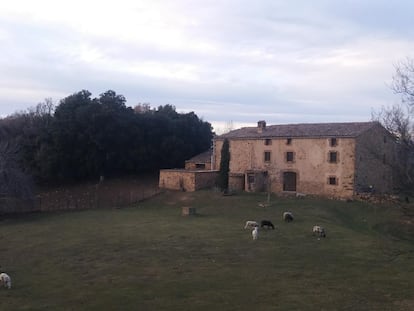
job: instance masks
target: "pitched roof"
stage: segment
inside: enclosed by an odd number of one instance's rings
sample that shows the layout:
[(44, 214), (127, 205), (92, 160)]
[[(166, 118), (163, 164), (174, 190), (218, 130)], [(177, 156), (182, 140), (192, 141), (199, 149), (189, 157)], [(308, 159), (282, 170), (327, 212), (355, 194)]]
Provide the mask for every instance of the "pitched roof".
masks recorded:
[(227, 138), (230, 139), (246, 139), (278, 137), (299, 138), (336, 137), (356, 137), (374, 126), (381, 126), (379, 122), (373, 121), (375, 122), (356, 122), (334, 123), (309, 123), (293, 124), (271, 125), (264, 128), (262, 132), (258, 132), (258, 127), (246, 127), (231, 131), (215, 138), (219, 140)]
[(211, 157), (212, 153), (211, 149), (208, 150), (195, 156), (190, 159), (185, 161), (186, 162), (206, 163), (210, 163), (211, 161)]

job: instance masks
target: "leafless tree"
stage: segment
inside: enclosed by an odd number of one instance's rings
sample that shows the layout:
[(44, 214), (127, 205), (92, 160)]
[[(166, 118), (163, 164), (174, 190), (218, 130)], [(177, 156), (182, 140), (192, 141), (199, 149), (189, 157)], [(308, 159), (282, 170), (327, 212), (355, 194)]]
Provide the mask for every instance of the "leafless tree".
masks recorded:
[(400, 62), (395, 67), (396, 72), (393, 77), (393, 81), (390, 87), (394, 93), (401, 96), (401, 103), (395, 104), (391, 107), (382, 107), (379, 112), (372, 112), (372, 119), (378, 121), (389, 131), (396, 136), (399, 146), (399, 166), (392, 169), (401, 175), (401, 182), (408, 189), (412, 189), (414, 182), (414, 124), (413, 120), (414, 116), (414, 59), (408, 58)]
[(401, 95), (403, 101), (412, 107), (414, 106), (414, 59), (408, 58), (403, 61), (399, 62), (395, 67), (396, 73), (393, 78), (393, 81), (391, 87), (394, 92)]
[(414, 129), (412, 118), (412, 114), (410, 112), (410, 107), (404, 104), (396, 104), (391, 107), (382, 107), (380, 111), (372, 111), (371, 116), (372, 120), (378, 121), (390, 132), (394, 135), (401, 144), (409, 146), (412, 142)]

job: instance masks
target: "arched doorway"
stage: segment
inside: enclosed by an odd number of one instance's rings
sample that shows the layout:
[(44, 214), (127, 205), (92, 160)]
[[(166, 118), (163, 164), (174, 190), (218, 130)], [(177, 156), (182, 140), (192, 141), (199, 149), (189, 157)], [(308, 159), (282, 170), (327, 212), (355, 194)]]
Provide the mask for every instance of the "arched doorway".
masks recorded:
[(284, 172), (283, 175), (283, 191), (296, 191), (296, 187), (297, 175), (295, 172)]

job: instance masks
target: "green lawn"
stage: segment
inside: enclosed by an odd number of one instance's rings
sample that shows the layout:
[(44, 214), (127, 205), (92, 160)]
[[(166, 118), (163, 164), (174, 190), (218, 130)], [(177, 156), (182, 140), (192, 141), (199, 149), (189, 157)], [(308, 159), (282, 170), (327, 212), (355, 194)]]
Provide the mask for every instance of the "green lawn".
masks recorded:
[[(194, 193), (168, 192), (129, 208), (47, 213), (0, 219), (0, 265), (12, 278), (13, 286), (11, 290), (0, 288), (0, 310), (225, 310), (414, 310), (414, 226), (402, 221), (402, 209), (394, 206), (380, 205), (375, 206), (359, 202), (330, 201), (309, 198), (301, 199), (272, 197), (270, 207), (260, 208), (257, 203), (267, 200), (264, 194), (248, 194), (224, 196), (214, 192), (202, 191)], [(276, 230), (259, 230), (259, 240), (253, 241), (249, 230), (243, 230), (245, 220), (271, 219), (276, 226)], [(310, 231), (315, 223), (327, 228), (327, 238), (318, 240)], [(294, 212), (295, 220), (289, 224), (282, 222), (282, 212), (288, 210)], [(197, 216), (181, 216), (182, 206), (196, 207)]]

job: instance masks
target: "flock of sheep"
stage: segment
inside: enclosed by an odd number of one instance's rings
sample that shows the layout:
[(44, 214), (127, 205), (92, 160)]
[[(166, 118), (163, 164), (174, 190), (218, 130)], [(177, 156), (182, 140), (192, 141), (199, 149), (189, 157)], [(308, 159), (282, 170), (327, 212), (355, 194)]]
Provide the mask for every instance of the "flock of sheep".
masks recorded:
[[(253, 240), (257, 240), (258, 238), (259, 233), (258, 228), (259, 230), (259, 225), (257, 221), (247, 220), (249, 221), (246, 221), (244, 229), (253, 229), (252, 232), (252, 236)], [(317, 234), (319, 240), (320, 237), (326, 237), (326, 231), (324, 227), (317, 225), (313, 226), (312, 231), (313, 235)], [(263, 228), (270, 228), (275, 229), (274, 225), (273, 224), (270, 220), (262, 220), (260, 223), (260, 227)], [(283, 220), (286, 222), (290, 222), (294, 220), (294, 217), (292, 212), (284, 212), (283, 215)]]
[[(252, 236), (253, 240), (258, 240), (259, 230), (258, 232), (259, 225), (257, 221), (253, 221), (249, 220), (250, 221), (246, 221), (244, 229), (252, 229)], [(3, 271), (0, 275), (0, 286), (3, 286), (9, 289), (11, 288), (11, 277)], [(315, 234), (319, 237), (326, 237), (326, 230), (321, 226), (315, 225), (312, 230), (314, 236)], [(259, 223), (261, 228), (275, 229), (275, 227), (270, 220), (263, 220)], [(290, 222), (294, 220), (293, 212), (283, 212), (283, 220), (286, 222)]]

